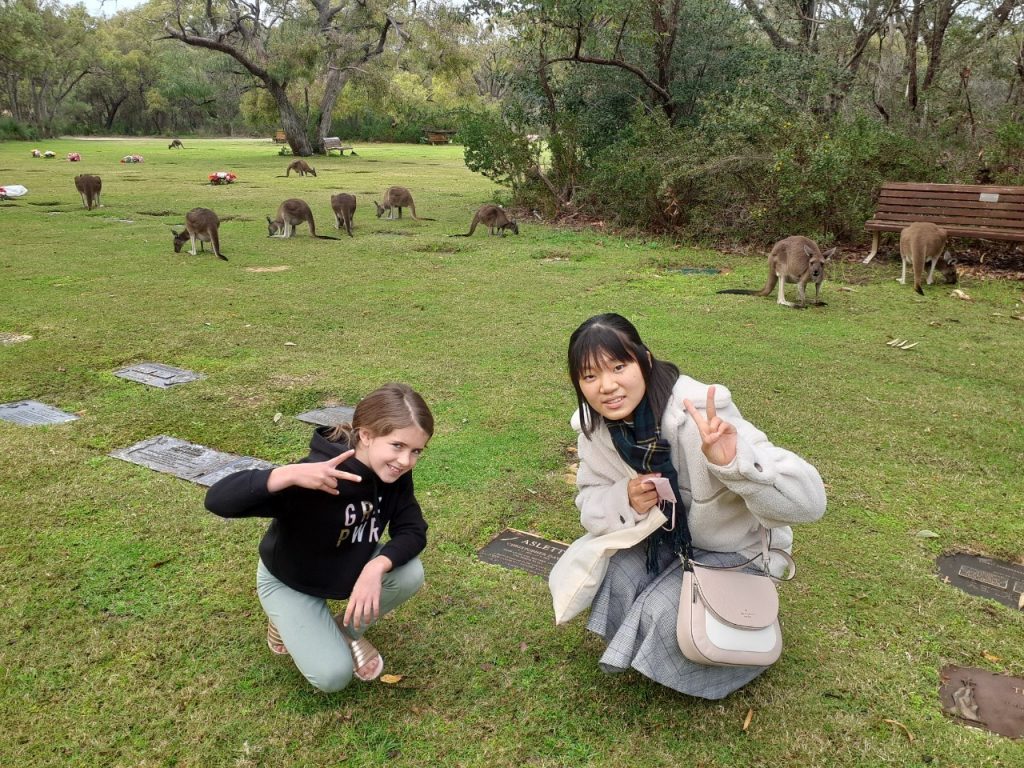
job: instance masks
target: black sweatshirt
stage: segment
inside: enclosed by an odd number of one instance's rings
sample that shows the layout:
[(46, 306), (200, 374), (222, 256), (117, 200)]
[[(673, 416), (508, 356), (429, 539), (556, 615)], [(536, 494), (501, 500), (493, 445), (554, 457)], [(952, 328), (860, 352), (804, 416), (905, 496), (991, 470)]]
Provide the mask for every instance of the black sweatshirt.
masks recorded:
[[(411, 471), (390, 484), (382, 482), (372, 470), (352, 456), (337, 467), (362, 477), (360, 484), (339, 479), (340, 496), (293, 486), (276, 493), (269, 493), (267, 483), (271, 470), (246, 470), (227, 476), (209, 488), (205, 502), (207, 509), (222, 517), (273, 517), (259, 547), (260, 556), (267, 569), (287, 586), (307, 594), (332, 599), (347, 599), (362, 569), (371, 558), (386, 526), (390, 537), (380, 554), (387, 556), (396, 568), (410, 561), (425, 548), (427, 525), (414, 495)], [(348, 449), (345, 442), (332, 442), (325, 437), (330, 428), (318, 428), (312, 437), (309, 455), (299, 463), (321, 462), (334, 457)]]

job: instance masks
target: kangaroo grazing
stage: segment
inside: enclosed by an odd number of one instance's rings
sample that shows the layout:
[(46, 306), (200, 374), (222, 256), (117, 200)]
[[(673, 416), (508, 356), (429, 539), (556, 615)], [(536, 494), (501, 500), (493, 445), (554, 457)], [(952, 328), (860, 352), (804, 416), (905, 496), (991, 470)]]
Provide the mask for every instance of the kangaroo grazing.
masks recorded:
[(825, 264), (836, 251), (835, 247), (822, 254), (816, 243), (811, 239), (801, 236), (793, 236), (777, 242), (769, 255), (768, 266), (768, 278), (765, 287), (758, 291), (733, 289), (717, 291), (721, 294), (737, 294), (763, 296), (769, 296), (778, 281), (778, 304), (791, 307), (795, 305), (785, 299), (784, 291), (786, 279), (797, 283), (801, 309), (806, 305), (805, 287), (808, 282), (813, 281), (815, 286), (815, 304), (822, 304), (819, 298), (821, 285), (825, 275)]
[(305, 161), (301, 159), (297, 159), (287, 166), (285, 177), (288, 177), (291, 171), (296, 171), (301, 177), (309, 174), (316, 178), (317, 175), (316, 170)]
[(184, 148), (182, 142), (178, 139), (173, 139), (168, 148), (171, 149), (176, 149), (174, 148), (182, 149)]
[(483, 224), (488, 227), (490, 235), (500, 234), (503, 238), (509, 229), (516, 235), (520, 234), (517, 222), (509, 217), (507, 213), (501, 206), (494, 204), (486, 204), (478, 209), (472, 221), (468, 233), (451, 235), (455, 237), (469, 237), (473, 235), (478, 224)]
[(280, 204), (274, 221), (267, 217), (268, 225), (268, 237), (290, 238), (294, 235), (296, 226), (307, 222), (311, 234), (314, 238), (337, 240), (338, 238), (330, 236), (325, 236), (316, 234), (313, 214), (308, 204), (300, 199), (287, 199)]
[(190, 241), (190, 255), (196, 255), (196, 242), (199, 241), (201, 250), (204, 250), (203, 242), (211, 242), (215, 255), (220, 259), (227, 261), (227, 257), (221, 254), (219, 240), (219, 220), (216, 214), (210, 209), (198, 207), (189, 211), (186, 215), (185, 229), (180, 232), (172, 232), (175, 253), (179, 253), (186, 239)]
[(356, 207), (356, 196), (345, 193), (340, 193), (331, 196), (331, 206), (335, 216), (336, 222), (336, 228), (340, 229), (343, 225), (351, 238), (352, 236), (352, 226), (354, 214)]
[(102, 184), (100, 176), (88, 174), (82, 174), (75, 177), (74, 181), (76, 189), (80, 193), (82, 200), (84, 206), (89, 210), (95, 207), (100, 207), (100, 196)]
[[(411, 192), (406, 188), (398, 186), (392, 186), (385, 191), (383, 203), (374, 202), (377, 210), (377, 218), (380, 218), (387, 211), (389, 220), (402, 217), (402, 208), (409, 207), (414, 220), (436, 221), (435, 219), (423, 217), (417, 217)], [(393, 214), (397, 208), (397, 217)]]
[(958, 279), (954, 259), (946, 249), (947, 235), (946, 230), (934, 224), (926, 222), (914, 222), (901, 231), (899, 244), (902, 264), (902, 272), (898, 282), (905, 285), (908, 261), (912, 265), (915, 291), (924, 296), (921, 286), (921, 280), (927, 265), (931, 264), (926, 283), (932, 285), (936, 267), (941, 262), (941, 269), (947, 283), (956, 284)]

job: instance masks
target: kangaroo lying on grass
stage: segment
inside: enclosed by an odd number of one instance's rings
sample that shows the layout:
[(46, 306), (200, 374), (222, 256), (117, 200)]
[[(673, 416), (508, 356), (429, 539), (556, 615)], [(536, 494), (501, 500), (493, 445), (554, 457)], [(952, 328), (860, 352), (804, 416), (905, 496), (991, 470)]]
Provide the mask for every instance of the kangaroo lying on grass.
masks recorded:
[(478, 224), (483, 224), (487, 226), (491, 235), (500, 234), (503, 238), (509, 229), (516, 235), (520, 234), (517, 222), (509, 217), (507, 213), (501, 206), (494, 204), (486, 204), (478, 209), (472, 221), (468, 233), (450, 235), (454, 237), (469, 237), (473, 235)]
[(771, 252), (768, 262), (768, 278), (765, 287), (758, 291), (734, 289), (717, 291), (721, 294), (737, 294), (763, 296), (769, 296), (778, 281), (778, 304), (791, 307), (795, 305), (785, 299), (784, 290), (787, 278), (797, 283), (801, 309), (806, 305), (805, 287), (809, 281), (813, 281), (815, 286), (815, 304), (822, 304), (819, 298), (821, 284), (824, 279), (826, 262), (837, 251), (835, 247), (822, 254), (816, 243), (811, 239), (801, 236), (793, 236), (777, 242)]
[(196, 242), (199, 241), (201, 250), (205, 250), (203, 246), (203, 242), (211, 242), (215, 255), (222, 260), (229, 260), (220, 252), (219, 235), (219, 220), (216, 214), (210, 209), (198, 207), (189, 211), (186, 215), (185, 231), (179, 232), (172, 231), (175, 254), (180, 252), (185, 240), (190, 240), (190, 255), (196, 255)]
[(325, 236), (316, 234), (313, 214), (308, 204), (300, 199), (287, 199), (281, 203), (277, 211), (276, 217), (273, 221), (268, 216), (268, 237), (276, 237), (289, 238), (294, 235), (296, 226), (307, 222), (311, 234), (314, 238), (337, 240), (338, 238), (330, 236)]
[(947, 283), (953, 284), (957, 283), (958, 278), (954, 259), (946, 249), (947, 233), (943, 228), (929, 222), (914, 222), (901, 231), (899, 244), (902, 264), (902, 272), (898, 282), (906, 284), (907, 263), (911, 263), (914, 277), (914, 286), (917, 293), (924, 296), (920, 281), (929, 262), (931, 266), (926, 280), (927, 284), (932, 285), (936, 267), (941, 260), (941, 270)]
[(317, 175), (316, 170), (305, 161), (301, 159), (297, 159), (287, 166), (285, 177), (288, 177), (291, 171), (296, 171), (301, 177), (309, 174), (316, 178)]
[[(389, 220), (402, 217), (402, 208), (406, 207), (410, 208), (413, 219), (418, 220), (435, 221), (435, 219), (423, 217), (417, 217), (411, 192), (406, 188), (398, 186), (392, 186), (385, 191), (383, 203), (374, 202), (377, 210), (377, 218), (380, 218), (387, 211)], [(398, 212), (397, 218), (394, 214), (396, 208)]]
[(102, 184), (100, 177), (96, 175), (82, 174), (75, 177), (74, 181), (76, 189), (80, 193), (82, 200), (84, 206), (89, 210), (95, 207), (100, 207), (100, 196)]
[(168, 148), (171, 149), (176, 149), (174, 148), (182, 149), (184, 148), (182, 142), (178, 139), (173, 139)]
[(331, 206), (335, 216), (336, 222), (336, 228), (340, 229), (343, 225), (349, 236), (352, 237), (352, 226), (354, 214), (356, 207), (356, 197), (350, 194), (344, 193), (340, 193), (331, 196)]

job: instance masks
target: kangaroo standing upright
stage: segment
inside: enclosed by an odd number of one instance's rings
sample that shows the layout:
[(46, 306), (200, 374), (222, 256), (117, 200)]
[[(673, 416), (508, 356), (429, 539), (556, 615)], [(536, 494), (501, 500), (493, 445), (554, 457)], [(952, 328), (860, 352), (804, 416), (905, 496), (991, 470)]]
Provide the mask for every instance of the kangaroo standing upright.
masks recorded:
[(82, 174), (75, 177), (74, 182), (77, 190), (81, 196), (83, 204), (89, 211), (94, 207), (100, 207), (100, 196), (102, 184), (101, 178), (96, 175)]
[(175, 138), (169, 145), (168, 149), (173, 149), (177, 148), (180, 149), (184, 149), (183, 144), (180, 140)]
[(517, 222), (509, 217), (507, 213), (501, 206), (494, 204), (486, 204), (478, 209), (472, 221), (468, 233), (451, 235), (455, 237), (469, 237), (473, 235), (478, 224), (483, 224), (487, 226), (491, 235), (499, 234), (503, 237), (509, 229), (516, 235), (520, 234)]
[[(406, 187), (392, 186), (385, 190), (383, 203), (374, 202), (377, 210), (377, 218), (380, 218), (387, 211), (389, 220), (402, 217), (402, 208), (406, 207), (410, 208), (413, 219), (418, 220), (434, 221), (435, 219), (423, 217), (417, 217), (415, 207), (411, 193)], [(394, 215), (396, 208), (398, 212), (397, 217)]]
[(291, 171), (296, 171), (301, 177), (309, 174), (316, 178), (317, 175), (316, 170), (305, 161), (301, 159), (297, 159), (287, 166), (285, 177), (288, 177)]
[(837, 251), (835, 247), (822, 254), (816, 243), (805, 236), (793, 236), (777, 242), (769, 255), (767, 284), (759, 291), (732, 289), (717, 291), (720, 293), (768, 296), (778, 283), (778, 305), (793, 307), (793, 303), (786, 300), (784, 292), (786, 279), (797, 284), (801, 307), (806, 306), (805, 288), (808, 282), (813, 281), (815, 286), (815, 304), (820, 304), (820, 286), (824, 279), (826, 262)]
[(222, 260), (229, 260), (220, 252), (219, 233), (219, 218), (211, 209), (198, 207), (189, 211), (186, 215), (185, 231), (177, 232), (172, 231), (175, 254), (180, 252), (185, 240), (190, 240), (190, 255), (196, 255), (196, 242), (199, 241), (201, 250), (204, 250), (203, 242), (211, 242), (215, 255)]
[(315, 225), (312, 212), (308, 204), (300, 199), (287, 199), (281, 203), (273, 220), (267, 217), (268, 225), (268, 237), (274, 237), (289, 238), (293, 236), (298, 225), (307, 222), (312, 236), (319, 239), (339, 239), (331, 236), (318, 235), (315, 230)]
[(340, 229), (343, 225), (351, 238), (354, 213), (356, 208), (356, 197), (350, 194), (344, 193), (340, 193), (331, 196), (331, 206), (335, 216), (336, 222), (336, 228)]
[(923, 295), (921, 284), (922, 277), (927, 264), (931, 264), (926, 283), (932, 285), (936, 267), (941, 260), (941, 269), (947, 283), (955, 284), (958, 280), (955, 261), (946, 248), (947, 232), (943, 228), (928, 222), (914, 222), (900, 232), (900, 250), (902, 265), (902, 272), (898, 282), (905, 285), (908, 262), (912, 264), (915, 290), (919, 295)]

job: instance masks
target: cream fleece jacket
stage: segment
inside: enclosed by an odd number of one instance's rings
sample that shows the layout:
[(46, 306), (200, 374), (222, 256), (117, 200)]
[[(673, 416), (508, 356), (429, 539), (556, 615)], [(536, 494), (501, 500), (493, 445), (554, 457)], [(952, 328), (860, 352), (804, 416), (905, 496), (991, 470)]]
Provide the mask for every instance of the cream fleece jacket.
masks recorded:
[[(790, 524), (816, 521), (825, 513), (826, 497), (823, 483), (816, 469), (797, 455), (771, 444), (763, 433), (741, 417), (726, 387), (716, 384), (715, 405), (718, 416), (737, 429), (737, 455), (727, 467), (710, 464), (702, 452), (700, 432), (682, 403), (688, 398), (700, 412), (706, 408), (708, 385), (682, 375), (675, 385), (661, 421), (661, 435), (671, 445), (672, 459), (678, 471), (680, 492), (689, 511), (688, 521), (694, 546), (716, 552), (738, 552), (749, 558), (761, 552), (759, 523), (771, 530), (771, 547), (791, 551), (792, 535)], [(626, 489), (628, 481), (638, 474), (620, 457), (603, 422), (588, 439), (581, 431), (579, 410), (570, 421), (578, 433), (579, 464), (576, 502), (584, 529), (596, 535), (634, 526), (641, 517), (630, 507)], [(773, 573), (780, 575), (783, 563), (771, 563)]]

